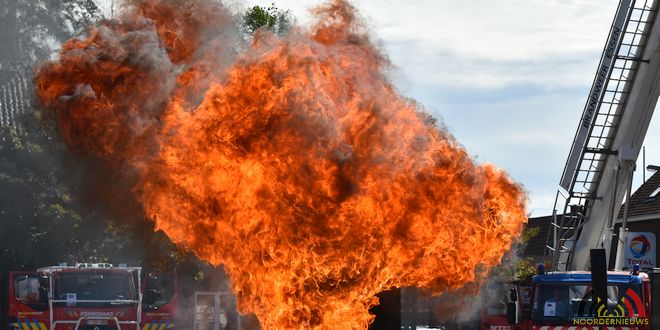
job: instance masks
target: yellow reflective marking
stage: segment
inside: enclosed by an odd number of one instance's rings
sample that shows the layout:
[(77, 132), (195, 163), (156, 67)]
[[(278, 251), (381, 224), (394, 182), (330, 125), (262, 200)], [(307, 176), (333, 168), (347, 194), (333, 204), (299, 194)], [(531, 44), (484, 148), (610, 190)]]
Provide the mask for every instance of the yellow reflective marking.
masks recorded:
[[(22, 326), (24, 330), (31, 330), (27, 323), (26, 322), (22, 322)], [(24, 320), (27, 321), (27, 320), (28, 319)]]
[(31, 325), (32, 330), (41, 330), (38, 328), (38, 324), (34, 322), (30, 322), (30, 327)]
[(44, 323), (43, 322), (39, 322), (39, 324), (40, 330), (47, 330), (47, 329)]

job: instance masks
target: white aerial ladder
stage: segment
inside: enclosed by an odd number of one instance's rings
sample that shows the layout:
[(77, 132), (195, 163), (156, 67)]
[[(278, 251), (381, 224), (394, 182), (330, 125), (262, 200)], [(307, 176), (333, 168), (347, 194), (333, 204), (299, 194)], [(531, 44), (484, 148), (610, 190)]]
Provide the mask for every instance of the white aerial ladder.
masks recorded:
[[(635, 165), (660, 93), (660, 25), (656, 23), (659, 0), (621, 0), (604, 49), (561, 179), (555, 202), (552, 225), (548, 237), (547, 252), (552, 258), (553, 268), (558, 271), (585, 270), (590, 268), (589, 251), (593, 248), (605, 248), (609, 259), (614, 225), (625, 195), (629, 192)], [(623, 229), (618, 238), (622, 241)]]

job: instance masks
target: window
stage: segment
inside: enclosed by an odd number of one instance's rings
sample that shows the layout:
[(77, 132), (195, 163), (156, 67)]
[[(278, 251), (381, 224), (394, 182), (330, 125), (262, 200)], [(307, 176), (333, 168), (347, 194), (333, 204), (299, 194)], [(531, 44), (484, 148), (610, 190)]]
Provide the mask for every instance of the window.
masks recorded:
[(15, 279), (15, 288), (14, 286), (16, 300), (17, 299), (25, 303), (33, 303), (39, 301), (39, 284), (38, 277), (34, 276), (25, 275)]
[(38, 310), (44, 310), (47, 306), (47, 292), (46, 283), (40, 282), (41, 278), (37, 275), (31, 275), (17, 275), (14, 279), (14, 295), (15, 299), (32, 308)]
[[(553, 320), (569, 320), (575, 317), (587, 317), (593, 314), (598, 305), (594, 305), (595, 298), (590, 283), (558, 284), (543, 284), (536, 287), (532, 311), (532, 319), (548, 321)], [(630, 299), (627, 295), (628, 289), (632, 289), (637, 296), (641, 297), (640, 285), (619, 284), (621, 285), (608, 285), (607, 290), (607, 297), (606, 308), (611, 309), (616, 308), (621, 302), (623, 297)], [(628, 311), (633, 315), (638, 311)]]
[[(113, 302), (113, 300), (135, 300), (136, 292), (132, 275), (128, 273), (110, 272), (61, 272), (55, 279), (55, 299), (60, 300), (68, 300), (67, 305), (75, 304), (79, 306), (78, 300), (97, 301), (99, 302), (88, 302), (95, 305), (116, 305), (121, 302)], [(82, 303), (83, 306), (89, 303)]]
[(172, 274), (150, 273), (146, 278), (144, 292), (144, 310), (156, 310), (171, 301), (174, 295), (174, 280)]

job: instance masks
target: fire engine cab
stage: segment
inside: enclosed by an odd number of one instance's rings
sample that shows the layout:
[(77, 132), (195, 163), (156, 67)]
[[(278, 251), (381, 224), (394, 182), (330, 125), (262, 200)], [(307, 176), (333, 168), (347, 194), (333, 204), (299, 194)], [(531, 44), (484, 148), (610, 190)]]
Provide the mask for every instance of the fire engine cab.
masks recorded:
[[(114, 266), (110, 264), (102, 263), (86, 264), (64, 265), (41, 268), (34, 272), (15, 271), (9, 273), (9, 286), (8, 317), (9, 329), (34, 330), (68, 330), (79, 329), (94, 330), (117, 329), (140, 329), (141, 320), (143, 313), (141, 279), (141, 267)], [(170, 325), (161, 321), (157, 324), (159, 330)]]
[[(577, 328), (581, 326), (588, 329), (652, 329), (648, 318), (651, 313), (651, 307), (650, 303), (651, 289), (648, 275), (637, 270), (632, 272), (606, 272), (606, 292), (604, 302), (597, 298), (593, 289), (592, 273), (584, 271), (579, 271), (548, 273), (541, 273), (533, 277), (533, 289), (530, 319), (523, 321), (523, 329), (564, 328)], [(598, 324), (598, 317), (607, 317), (615, 318), (628, 318), (633, 320), (625, 320), (627, 326), (618, 325), (610, 326)]]

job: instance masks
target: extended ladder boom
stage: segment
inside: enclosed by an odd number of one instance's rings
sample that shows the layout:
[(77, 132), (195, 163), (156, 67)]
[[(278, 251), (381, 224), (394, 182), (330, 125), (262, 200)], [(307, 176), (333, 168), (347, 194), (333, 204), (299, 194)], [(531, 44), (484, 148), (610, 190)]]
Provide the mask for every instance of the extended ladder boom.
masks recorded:
[(553, 214), (553, 228), (547, 247), (553, 258), (554, 269), (563, 271), (589, 268), (589, 249), (604, 247), (609, 252), (613, 227), (626, 191), (632, 179), (632, 173), (660, 93), (660, 24), (656, 24), (658, 0), (636, 1), (622, 0), (619, 5), (572, 147), (562, 176)]

